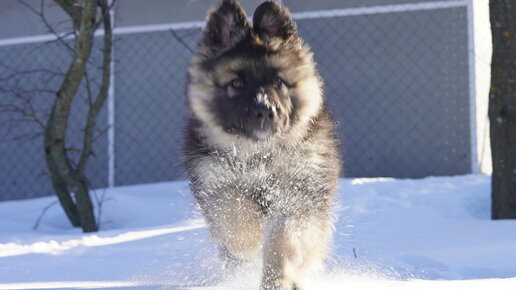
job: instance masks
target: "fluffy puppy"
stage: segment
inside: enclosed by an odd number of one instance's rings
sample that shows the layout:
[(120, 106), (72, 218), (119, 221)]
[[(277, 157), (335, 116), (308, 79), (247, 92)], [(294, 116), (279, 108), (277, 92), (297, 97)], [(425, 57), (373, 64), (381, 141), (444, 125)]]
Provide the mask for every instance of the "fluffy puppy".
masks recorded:
[(225, 0), (209, 13), (203, 37), (188, 67), (187, 101), (191, 112), (187, 126), (183, 152), (185, 169), (191, 181), (191, 190), (207, 222), (211, 236), (228, 262), (251, 259), (263, 251), (262, 289), (299, 289), (299, 273), (306, 268), (320, 265), (327, 255), (332, 233), (331, 210), (341, 166), (332, 124), (324, 106), (323, 85), (310, 50), (299, 36), (288, 9), (273, 1), (264, 2), (254, 12), (252, 24), (248, 23), (246, 13), (236, 1)]

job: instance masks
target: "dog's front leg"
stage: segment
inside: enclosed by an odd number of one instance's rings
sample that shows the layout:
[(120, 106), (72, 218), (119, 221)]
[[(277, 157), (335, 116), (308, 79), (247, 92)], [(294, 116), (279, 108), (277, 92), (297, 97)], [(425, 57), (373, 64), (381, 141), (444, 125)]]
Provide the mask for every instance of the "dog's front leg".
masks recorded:
[(325, 215), (318, 215), (306, 216), (300, 215), (289, 217), (275, 217), (267, 220), (265, 231), (265, 240), (263, 256), (263, 274), (262, 278), (261, 289), (266, 290), (286, 290), (301, 289), (298, 280), (300, 272), (306, 269), (321, 266), (323, 261), (327, 254), (332, 230), (330, 219)]
[(215, 192), (207, 198), (201, 200), (200, 205), (207, 222), (211, 237), (217, 242), (221, 256), (224, 260), (226, 267), (231, 268), (241, 262), (251, 259), (257, 255), (261, 249), (262, 243), (262, 214), (258, 205), (254, 200), (234, 190), (225, 190), (223, 191)]
[(268, 218), (265, 229), (265, 241), (263, 253), (263, 271), (261, 287), (262, 290), (289, 290), (294, 289), (294, 281), (292, 265), (292, 259), (295, 255), (296, 248), (289, 240), (290, 233), (287, 227), (287, 217)]

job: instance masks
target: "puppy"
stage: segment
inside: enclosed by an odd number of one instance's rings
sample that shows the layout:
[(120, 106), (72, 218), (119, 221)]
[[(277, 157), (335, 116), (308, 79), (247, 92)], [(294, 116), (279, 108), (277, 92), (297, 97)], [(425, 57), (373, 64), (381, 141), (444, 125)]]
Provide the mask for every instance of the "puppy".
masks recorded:
[(299, 275), (301, 271), (321, 264), (327, 255), (333, 231), (331, 211), (341, 167), (333, 126), (324, 104), (323, 85), (310, 49), (299, 36), (288, 9), (273, 1), (264, 2), (254, 12), (252, 24), (248, 23), (246, 13), (236, 1), (225, 0), (209, 13), (202, 39), (188, 67), (187, 101), (190, 111), (183, 149), (184, 165), (191, 182), (191, 191), (199, 205), (208, 225), (210, 234), (228, 263), (251, 259), (263, 252), (262, 289), (299, 289)]

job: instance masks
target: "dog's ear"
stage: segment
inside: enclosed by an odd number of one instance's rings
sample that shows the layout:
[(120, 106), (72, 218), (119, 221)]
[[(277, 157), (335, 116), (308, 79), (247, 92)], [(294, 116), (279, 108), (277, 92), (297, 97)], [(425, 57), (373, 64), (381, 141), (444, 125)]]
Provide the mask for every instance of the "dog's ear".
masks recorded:
[(208, 13), (207, 20), (207, 24), (205, 30), (202, 44), (217, 51), (225, 50), (233, 46), (241, 40), (247, 33), (249, 29), (249, 25), (247, 21), (247, 17), (245, 12), (240, 5), (240, 4), (233, 0), (223, 0), (220, 5)]
[(275, 1), (266, 1), (257, 7), (253, 16), (253, 30), (263, 41), (267, 42), (273, 38), (276, 37), (286, 40), (297, 35), (296, 24), (292, 19), (289, 10)]

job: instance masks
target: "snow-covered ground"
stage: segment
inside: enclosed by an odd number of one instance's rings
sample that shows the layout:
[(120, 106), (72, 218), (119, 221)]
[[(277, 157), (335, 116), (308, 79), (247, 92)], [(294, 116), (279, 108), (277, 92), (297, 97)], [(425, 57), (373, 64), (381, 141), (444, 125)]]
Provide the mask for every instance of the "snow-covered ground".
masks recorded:
[[(242, 271), (229, 277), (222, 274), (221, 264), (201, 217), (193, 205), (186, 182), (171, 182), (118, 188), (95, 192), (99, 196), (105, 196), (101, 217), (101, 232), (84, 235), (77, 229), (71, 228), (58, 204), (50, 207), (42, 219), (36, 231), (33, 227), (44, 208), (57, 199), (53, 197), (0, 203), (0, 289), (79, 289), (83, 288), (150, 289), (257, 289), (260, 272), (259, 259), (246, 265)], [(368, 179), (343, 179), (341, 185), (333, 253), (325, 272), (306, 276), (304, 282), (307, 289), (465, 289), (516, 289), (516, 221), (493, 221), (489, 220), (490, 202), (490, 177), (478, 175), (428, 178), (420, 180)]]

